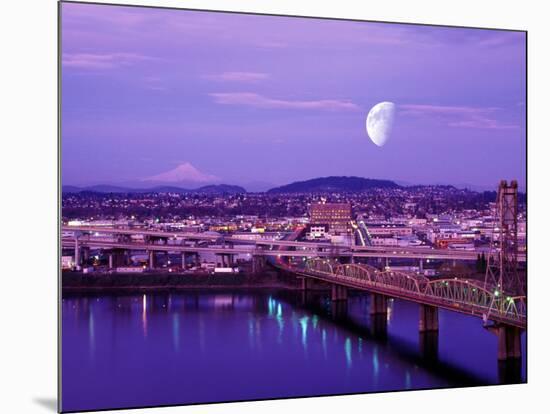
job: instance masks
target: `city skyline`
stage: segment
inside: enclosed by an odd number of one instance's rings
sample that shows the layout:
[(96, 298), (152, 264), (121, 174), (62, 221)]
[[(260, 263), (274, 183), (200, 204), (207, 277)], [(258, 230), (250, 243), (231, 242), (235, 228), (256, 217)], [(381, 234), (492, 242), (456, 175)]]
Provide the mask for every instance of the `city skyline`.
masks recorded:
[[(123, 184), (144, 187), (166, 184), (192, 188), (218, 183), (240, 185), (252, 190), (325, 176), (359, 176), (415, 184), (449, 184), (488, 189), (495, 188), (500, 179), (516, 179), (524, 190), (526, 175), (525, 92), (525, 33), (519, 32), (217, 13), (64, 3), (62, 7), (62, 154), (63, 185)], [(397, 113), (393, 136), (383, 148), (375, 147), (365, 132), (365, 118), (371, 107), (384, 100), (396, 103)]]

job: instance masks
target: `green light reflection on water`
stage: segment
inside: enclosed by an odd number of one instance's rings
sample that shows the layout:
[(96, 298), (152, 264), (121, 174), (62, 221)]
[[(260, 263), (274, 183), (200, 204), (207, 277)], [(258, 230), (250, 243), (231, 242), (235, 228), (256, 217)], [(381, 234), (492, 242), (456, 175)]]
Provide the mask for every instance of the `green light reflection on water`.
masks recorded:
[(301, 327), (302, 339), (302, 343), (305, 350), (307, 347), (307, 332), (309, 316), (304, 316), (299, 320)]
[(346, 363), (348, 368), (351, 368), (352, 364), (352, 345), (351, 340), (348, 336), (345, 341), (345, 345)]

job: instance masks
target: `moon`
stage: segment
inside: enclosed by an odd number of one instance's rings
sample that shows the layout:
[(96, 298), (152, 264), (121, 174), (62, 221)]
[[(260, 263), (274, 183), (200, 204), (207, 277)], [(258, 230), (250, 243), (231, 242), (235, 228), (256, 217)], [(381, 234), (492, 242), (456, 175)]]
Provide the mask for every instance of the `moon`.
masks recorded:
[(372, 107), (367, 116), (366, 121), (366, 128), (368, 135), (375, 144), (380, 147), (384, 146), (390, 137), (393, 125), (395, 114), (395, 104), (391, 102), (381, 102)]

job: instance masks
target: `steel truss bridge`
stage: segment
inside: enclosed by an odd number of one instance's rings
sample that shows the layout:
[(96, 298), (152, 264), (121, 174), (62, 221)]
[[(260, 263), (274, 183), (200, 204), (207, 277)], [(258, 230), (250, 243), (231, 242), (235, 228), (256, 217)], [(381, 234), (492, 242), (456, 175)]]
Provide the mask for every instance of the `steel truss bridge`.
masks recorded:
[(421, 304), (476, 316), (484, 319), (525, 330), (527, 321), (526, 296), (509, 296), (495, 288), (491, 289), (485, 288), (482, 282), (476, 280), (452, 278), (431, 280), (421, 275), (394, 271), (386, 271), (362, 264), (340, 264), (335, 261), (319, 259), (308, 259), (302, 267), (283, 264), (277, 264), (282, 268), (303, 277), (312, 278), (350, 288), (364, 290), (381, 295), (415, 302)]

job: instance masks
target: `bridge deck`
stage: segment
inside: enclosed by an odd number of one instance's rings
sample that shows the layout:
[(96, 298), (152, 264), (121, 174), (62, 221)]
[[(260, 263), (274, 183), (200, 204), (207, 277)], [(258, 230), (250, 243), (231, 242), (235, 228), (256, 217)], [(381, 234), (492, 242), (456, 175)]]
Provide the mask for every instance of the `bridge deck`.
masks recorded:
[[(485, 289), (479, 286), (476, 281), (452, 279), (430, 281), (424, 277), (395, 272), (378, 272), (374, 274), (375, 270), (355, 265), (340, 265), (338, 269), (354, 268), (355, 272), (333, 271), (327, 271), (311, 268), (299, 268), (278, 264), (277, 266), (298, 275), (369, 292), (432, 306), (478, 317), (523, 329), (526, 329), (526, 309), (524, 297), (507, 297)], [(357, 271), (365, 271), (362, 278)]]

